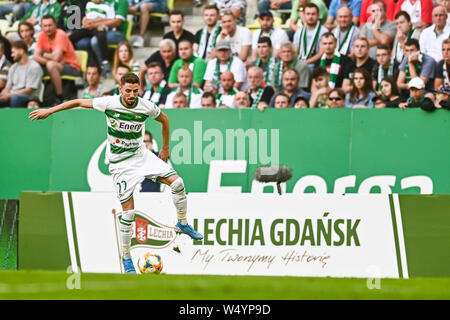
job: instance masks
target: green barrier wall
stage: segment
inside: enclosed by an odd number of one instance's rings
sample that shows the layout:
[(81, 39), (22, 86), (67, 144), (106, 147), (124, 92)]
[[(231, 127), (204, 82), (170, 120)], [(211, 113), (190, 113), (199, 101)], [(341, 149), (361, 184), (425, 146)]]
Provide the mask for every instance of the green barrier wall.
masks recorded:
[[(174, 167), (184, 179), (189, 192), (206, 192), (210, 167), (209, 161), (215, 159), (247, 159), (247, 172), (222, 174), (221, 186), (240, 186), (243, 192), (250, 192), (255, 169), (261, 165), (278, 163), (292, 167), (293, 176), (286, 186), (287, 192), (292, 192), (297, 181), (304, 176), (317, 175), (326, 182), (326, 192), (333, 192), (336, 179), (351, 175), (356, 175), (355, 185), (347, 188), (346, 192), (358, 192), (360, 184), (369, 177), (384, 175), (394, 175), (393, 193), (420, 193), (419, 187), (401, 187), (402, 179), (415, 176), (427, 176), (432, 182), (432, 194), (450, 193), (450, 147), (447, 140), (450, 135), (449, 112), (443, 109), (429, 114), (421, 110), (331, 110), (318, 109), (296, 110), (217, 110), (165, 110), (171, 121), (171, 160)], [(45, 120), (31, 122), (28, 118), (29, 110), (1, 109), (0, 116), (1, 151), (0, 164), (0, 198), (18, 199), (20, 191), (91, 191), (87, 177), (87, 168), (92, 155), (106, 138), (106, 120), (103, 114), (94, 110), (71, 110), (59, 113)], [(162, 141), (159, 123), (147, 119), (146, 126), (153, 134), (160, 147)], [(104, 151), (97, 164), (101, 173), (109, 174), (106, 166), (103, 162)], [(241, 149), (235, 134), (244, 139), (246, 148)], [(314, 188), (310, 187), (305, 192), (315, 192)], [(380, 188), (374, 187), (371, 192), (379, 192)]]
[(13, 270), (17, 269), (18, 231), (19, 205), (19, 200), (0, 200), (0, 269)]

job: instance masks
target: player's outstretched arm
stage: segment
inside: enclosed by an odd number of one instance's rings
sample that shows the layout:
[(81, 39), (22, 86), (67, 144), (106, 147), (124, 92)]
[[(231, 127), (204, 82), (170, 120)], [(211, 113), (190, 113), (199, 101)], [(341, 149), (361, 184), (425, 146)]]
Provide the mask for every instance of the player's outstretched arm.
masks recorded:
[(77, 107), (89, 108), (93, 108), (92, 103), (92, 99), (75, 99), (63, 103), (59, 105), (50, 108), (40, 109), (33, 110), (29, 115), (29, 119), (34, 120), (41, 119), (45, 119), (53, 113)]
[(169, 146), (170, 132), (170, 126), (168, 117), (161, 111), (160, 115), (155, 119), (157, 121), (161, 123), (161, 127), (163, 140), (163, 145), (159, 153), (159, 158), (166, 162), (169, 160), (170, 156)]

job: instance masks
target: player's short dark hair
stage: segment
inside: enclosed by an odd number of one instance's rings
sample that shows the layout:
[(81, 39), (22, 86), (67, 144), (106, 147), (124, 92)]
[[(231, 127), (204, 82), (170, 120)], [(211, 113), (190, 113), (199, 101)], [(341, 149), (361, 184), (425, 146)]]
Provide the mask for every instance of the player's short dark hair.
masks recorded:
[(184, 14), (181, 10), (177, 9), (174, 9), (170, 11), (169, 14), (169, 18), (174, 15), (181, 15), (184, 20)]
[(405, 46), (415, 46), (419, 51), (420, 49), (420, 44), (418, 40), (416, 39), (410, 38), (412, 39), (408, 39), (405, 43)]
[(395, 16), (395, 20), (396, 20), (400, 17), (402, 16), (406, 18), (405, 19), (409, 22), (411, 22), (411, 18), (408, 12), (404, 11), (399, 11)]
[(12, 47), (15, 48), (24, 50), (26, 53), (28, 50), (28, 48), (26, 42), (22, 40), (17, 40), (12, 43)]
[(260, 38), (259, 38), (257, 43), (259, 44), (262, 43), (267, 43), (269, 47), (272, 47), (272, 42), (270, 38), (271, 37), (264, 36)]
[(125, 85), (126, 83), (133, 84), (139, 84), (139, 77), (135, 74), (131, 72), (129, 72), (122, 76), (122, 77), (120, 81), (121, 86)]
[(41, 21), (45, 19), (49, 19), (53, 20), (53, 21), (56, 25), (56, 20), (52, 15), (48, 14), (44, 15), (41, 19)]
[(325, 67), (319, 66), (315, 68), (314, 68), (311, 75), (311, 79), (316, 79), (322, 76), (324, 76), (329, 75), (329, 74)]

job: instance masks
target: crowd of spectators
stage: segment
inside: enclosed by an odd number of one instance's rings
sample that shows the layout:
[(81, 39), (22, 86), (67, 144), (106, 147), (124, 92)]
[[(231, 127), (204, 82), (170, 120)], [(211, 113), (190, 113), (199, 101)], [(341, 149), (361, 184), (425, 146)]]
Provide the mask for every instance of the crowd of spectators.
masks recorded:
[[(139, 94), (163, 108), (251, 108), (263, 111), (267, 108), (420, 108), (430, 111), (441, 108), (449, 109), (450, 81), (450, 0), (259, 0), (256, 21), (250, 26), (245, 24), (247, 1), (228, 0), (194, 1), (195, 6), (202, 6), (204, 26), (193, 34), (184, 27), (184, 12), (175, 9), (167, 13), (171, 30), (164, 35), (157, 51), (149, 53), (149, 58), (141, 62), (134, 58), (133, 47), (142, 47), (149, 23), (149, 12), (167, 12), (166, 0), (36, 0), (32, 2), (23, 0), (10, 4), (0, 4), (0, 20), (9, 18), (20, 22), (17, 31), (0, 37), (0, 107), (34, 107), (58, 104), (66, 99), (64, 76), (83, 76), (86, 85), (80, 97), (87, 98), (118, 94), (120, 78), (129, 71), (138, 74), (141, 80)], [(127, 15), (138, 13), (139, 26), (132, 40), (126, 41)], [(88, 51), (88, 69), (82, 74), (75, 50)], [(37, 99), (43, 78), (53, 94), (47, 95), (44, 102)], [(73, 21), (71, 14), (74, 5), (80, 8), (82, 21)], [(116, 84), (114, 88), (103, 88), (102, 78), (113, 78)], [(276, 23), (279, 9), (282, 24)], [(115, 44), (114, 54), (109, 48)]]

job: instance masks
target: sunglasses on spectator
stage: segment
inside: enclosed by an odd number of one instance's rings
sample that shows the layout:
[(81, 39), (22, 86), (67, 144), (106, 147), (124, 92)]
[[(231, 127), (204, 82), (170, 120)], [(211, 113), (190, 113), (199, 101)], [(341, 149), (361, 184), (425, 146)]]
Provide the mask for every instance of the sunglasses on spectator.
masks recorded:
[(332, 101), (340, 101), (343, 99), (340, 97), (329, 97), (329, 100)]
[(226, 15), (231, 15), (233, 14), (231, 10), (224, 10), (226, 11), (221, 11), (220, 14), (221, 18), (222, 17)]

